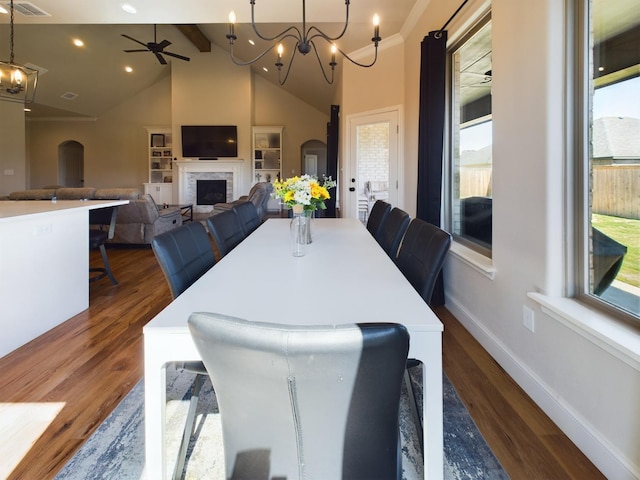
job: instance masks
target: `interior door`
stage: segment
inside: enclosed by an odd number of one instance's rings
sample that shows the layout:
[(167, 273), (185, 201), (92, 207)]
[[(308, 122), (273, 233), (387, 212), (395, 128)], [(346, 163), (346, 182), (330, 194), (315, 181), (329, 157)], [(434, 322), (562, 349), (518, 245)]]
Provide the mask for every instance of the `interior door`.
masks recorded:
[(74, 141), (66, 141), (60, 145), (58, 149), (59, 164), (58, 183), (66, 187), (80, 187), (84, 186), (84, 148), (82, 144)]
[(400, 195), (399, 152), (400, 144), (398, 140), (399, 134), (399, 108), (394, 108), (387, 110), (350, 116), (348, 121), (349, 155), (349, 174), (348, 203), (345, 216), (357, 218), (366, 223), (370, 209), (377, 199), (382, 199), (395, 206), (399, 206)]

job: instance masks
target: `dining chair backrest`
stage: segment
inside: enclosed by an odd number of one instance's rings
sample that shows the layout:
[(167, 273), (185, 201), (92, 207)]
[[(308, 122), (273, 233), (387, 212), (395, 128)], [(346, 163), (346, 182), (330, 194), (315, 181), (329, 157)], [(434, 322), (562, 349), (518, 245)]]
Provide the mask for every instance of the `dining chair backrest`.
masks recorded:
[(231, 210), (227, 210), (206, 219), (208, 229), (215, 243), (221, 258), (223, 257), (239, 244), (245, 237), (240, 220), (235, 211)]
[(165, 276), (169, 285), (173, 298), (177, 297), (197, 280), (215, 264), (215, 259), (212, 247), (207, 233), (203, 225), (199, 222), (190, 222), (179, 227), (154, 237), (152, 241), (152, 249)]
[(382, 200), (376, 200), (369, 214), (367, 222), (366, 227), (373, 237), (377, 239), (382, 225), (387, 216), (392, 208), (390, 204)]
[(403, 274), (423, 298), (426, 303), (430, 303), (437, 277), (442, 268), (451, 244), (451, 234), (421, 219), (413, 219), (406, 232), (396, 259), (396, 264)]
[(346, 479), (401, 479), (401, 461), (399, 435), (399, 410), (401, 386), (409, 348), (409, 334), (403, 325), (387, 323), (310, 326), (287, 325), (248, 321), (219, 314), (195, 312), (187, 320), (191, 335), (215, 386), (221, 421), (227, 478)]
[(377, 238), (376, 239), (381, 246), (389, 256), (393, 259), (395, 258), (400, 244), (410, 221), (408, 213), (396, 207), (394, 207), (385, 218), (382, 224)]
[(252, 202), (247, 201), (235, 205), (231, 210), (235, 212), (239, 219), (245, 236), (246, 236), (253, 232), (262, 222), (262, 221), (255, 206)]

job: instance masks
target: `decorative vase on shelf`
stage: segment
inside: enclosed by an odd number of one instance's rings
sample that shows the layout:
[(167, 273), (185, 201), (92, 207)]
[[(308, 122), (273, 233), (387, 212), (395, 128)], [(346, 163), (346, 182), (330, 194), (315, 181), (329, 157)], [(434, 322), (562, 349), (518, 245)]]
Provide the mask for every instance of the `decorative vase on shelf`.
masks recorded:
[(306, 251), (309, 221), (309, 217), (306, 216), (304, 210), (303, 205), (293, 205), (292, 207), (293, 215), (290, 224), (291, 248), (292, 255), (295, 257), (301, 257), (305, 255)]

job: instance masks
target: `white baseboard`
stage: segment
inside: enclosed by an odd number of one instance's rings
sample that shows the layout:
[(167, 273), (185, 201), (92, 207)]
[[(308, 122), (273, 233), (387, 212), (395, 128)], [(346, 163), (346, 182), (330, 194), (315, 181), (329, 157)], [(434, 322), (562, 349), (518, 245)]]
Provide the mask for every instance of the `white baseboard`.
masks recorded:
[(447, 296), (446, 301), (446, 307), (462, 324), (483, 347), (534, 401), (556, 424), (607, 478), (619, 480), (632, 480), (640, 478), (640, 470), (627, 459), (585, 419), (578, 414), (570, 405), (560, 399), (558, 394), (552, 390), (496, 337), (461, 304), (454, 298)]

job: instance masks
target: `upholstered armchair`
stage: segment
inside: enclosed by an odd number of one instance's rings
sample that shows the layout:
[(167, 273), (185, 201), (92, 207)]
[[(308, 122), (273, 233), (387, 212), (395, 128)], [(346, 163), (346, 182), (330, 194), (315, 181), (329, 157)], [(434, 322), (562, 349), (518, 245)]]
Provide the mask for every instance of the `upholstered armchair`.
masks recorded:
[(267, 204), (273, 190), (273, 185), (269, 182), (259, 182), (254, 185), (251, 188), (248, 195), (242, 196), (238, 199), (229, 203), (219, 203), (214, 205), (212, 215), (215, 215), (224, 211), (232, 210), (233, 207), (238, 204), (247, 201), (253, 202), (258, 212), (260, 219), (264, 221), (267, 209)]
[(111, 243), (137, 244), (150, 244), (155, 236), (173, 229), (183, 224), (180, 209), (177, 207), (172, 207), (159, 209), (153, 198), (149, 194), (144, 194), (139, 199), (130, 201), (130, 203), (122, 206), (119, 210), (115, 233)]

